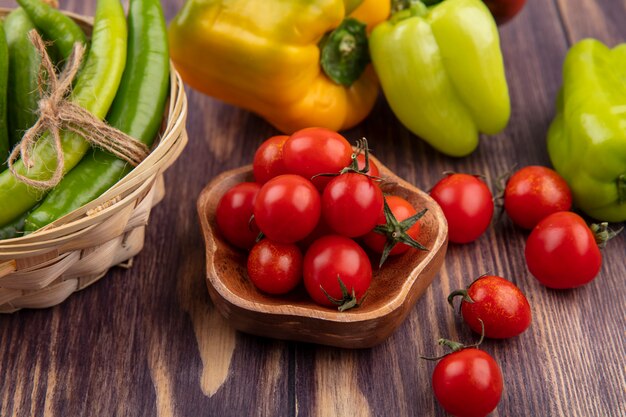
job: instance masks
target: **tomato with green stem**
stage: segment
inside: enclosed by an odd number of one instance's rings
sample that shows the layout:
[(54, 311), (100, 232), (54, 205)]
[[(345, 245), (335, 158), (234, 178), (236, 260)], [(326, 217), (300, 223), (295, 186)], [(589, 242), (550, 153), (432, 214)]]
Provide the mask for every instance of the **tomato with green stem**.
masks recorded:
[(503, 380), (500, 368), (494, 358), (486, 352), (476, 348), (468, 347), (453, 352), (443, 357), (437, 364), (433, 372), (432, 379), (434, 394), (441, 406), (449, 413), (457, 417), (484, 417), (493, 411), (499, 403), (503, 389)]
[(453, 308), (454, 297), (461, 296), (460, 311), (463, 319), (473, 331), (480, 334), (484, 331), (485, 336), (491, 338), (507, 338), (517, 336), (523, 332), (530, 326), (532, 318), (530, 305), (526, 297), (516, 285), (502, 277), (490, 275), (483, 275), (470, 284), (467, 289), (453, 291), (448, 297), (448, 301)]
[(429, 250), (417, 241), (421, 228), (419, 220), (425, 214), (427, 209), (424, 209), (418, 213), (414, 206), (405, 199), (399, 196), (389, 195), (384, 197), (384, 205), (382, 210), (379, 215), (377, 224), (374, 229), (363, 237), (364, 244), (375, 252), (381, 254), (379, 268), (384, 263), (388, 256), (398, 255), (404, 253), (412, 247), (422, 250)]
[[(366, 138), (357, 143), (357, 148), (351, 157), (351, 163), (340, 171), (339, 175), (335, 175), (325, 187), (322, 194), (322, 216), (327, 225), (338, 234), (349, 237), (356, 237), (364, 235), (373, 229), (376, 225), (379, 213), (383, 209), (384, 201), (383, 193), (377, 183), (378, 179), (365, 173), (370, 171), (369, 154)], [(363, 168), (359, 168), (358, 155), (364, 154)]]
[(354, 240), (338, 235), (328, 235), (320, 238), (311, 245), (304, 256), (303, 269), (303, 281), (308, 294), (317, 304), (330, 307), (336, 306), (341, 312), (359, 305), (370, 285), (372, 278), (372, 268), (368, 257), (364, 250)]
[(551, 214), (538, 223), (531, 232), (527, 240), (525, 250), (525, 257), (528, 268), (532, 275), (547, 287), (557, 289), (565, 289), (579, 287), (592, 281), (600, 271), (602, 263), (602, 256), (594, 233), (584, 220), (576, 213), (564, 211)]
[(441, 357), (433, 358), (421, 357), (430, 360), (439, 360), (432, 373), (432, 384), (435, 397), (443, 408), (449, 413), (457, 417), (484, 417), (493, 411), (497, 406), (500, 400), (504, 386), (502, 374), (500, 367), (493, 357), (483, 350), (477, 349), (484, 339), (484, 331), (482, 331), (480, 340), (475, 344), (467, 346), (463, 344), (445, 339), (440, 339), (438, 343), (452, 349), (452, 352)]
[(332, 179), (325, 188), (322, 197), (322, 214), (329, 227), (337, 233), (349, 237), (357, 237), (366, 234), (376, 226), (379, 214), (383, 207), (383, 193), (374, 180), (363, 174), (355, 172), (347, 172)]

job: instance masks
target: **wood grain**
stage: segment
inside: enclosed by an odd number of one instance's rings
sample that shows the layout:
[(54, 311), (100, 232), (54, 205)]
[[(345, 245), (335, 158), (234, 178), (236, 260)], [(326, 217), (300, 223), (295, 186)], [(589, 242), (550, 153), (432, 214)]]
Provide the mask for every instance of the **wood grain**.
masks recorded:
[[(526, 333), (506, 341), (486, 341), (483, 346), (502, 366), (506, 389), (494, 416), (613, 417), (626, 416), (626, 304), (623, 300), (625, 270), (626, 238), (622, 234), (605, 249), (601, 274), (593, 283), (573, 291), (554, 291), (544, 288), (528, 273), (522, 256), (527, 233), (515, 227), (505, 216), (477, 241), (467, 245), (450, 245), (440, 274), (389, 340), (371, 349), (347, 350), (293, 342), (283, 342), (235, 332), (211, 304), (204, 280), (204, 250), (194, 205), (202, 188), (220, 172), (250, 163), (255, 147), (276, 131), (257, 116), (217, 101), (189, 89), (188, 147), (165, 175), (166, 197), (151, 213), (144, 248), (130, 269), (113, 269), (102, 281), (71, 297), (58, 307), (44, 310), (27, 310), (0, 317), (0, 416), (315, 416), (445, 416), (432, 395), (430, 377), (434, 364), (420, 360), (419, 356), (443, 353), (435, 344), (440, 336), (471, 342), (478, 338), (463, 326), (444, 300), (448, 293), (486, 272), (502, 275), (517, 283), (531, 301), (534, 322)], [(440, 155), (399, 125), (382, 97), (364, 123), (344, 133), (351, 140), (366, 135), (376, 156), (400, 176), (424, 190), (432, 186), (445, 170), (483, 173), (494, 188), (497, 177), (514, 166), (549, 163), (545, 145), (546, 129), (554, 114), (554, 100), (561, 81), (561, 63), (571, 42), (592, 35), (611, 45), (626, 41), (626, 3), (621, 0), (529, 0), (521, 15), (500, 30), (512, 103), (512, 120), (503, 133), (482, 139), (479, 149), (468, 158), (456, 159)], [(95, 0), (65, 0), (60, 7), (83, 14), (93, 14)], [(162, 0), (167, 18), (172, 18), (184, 0)], [(15, 7), (14, 1), (0, 0), (0, 6)]]

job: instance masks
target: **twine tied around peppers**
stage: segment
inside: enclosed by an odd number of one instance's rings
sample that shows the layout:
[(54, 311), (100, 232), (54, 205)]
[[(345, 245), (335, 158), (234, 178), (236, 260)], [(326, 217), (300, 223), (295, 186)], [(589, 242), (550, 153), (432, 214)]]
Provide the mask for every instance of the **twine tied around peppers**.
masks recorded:
[[(75, 45), (64, 69), (58, 76), (47, 52), (44, 42), (35, 29), (29, 33), (29, 39), (41, 57), (40, 70), (38, 74), (38, 88), (41, 98), (38, 105), (38, 120), (24, 135), (19, 145), (14, 148), (8, 159), (9, 170), (18, 180), (32, 187), (42, 190), (46, 190), (57, 185), (63, 177), (64, 159), (61, 136), (61, 131), (70, 131), (82, 137), (91, 144), (103, 149), (136, 167), (149, 153), (149, 147), (121, 131), (107, 124), (77, 104), (67, 98), (71, 90), (72, 83), (81, 65), (85, 52), (85, 46), (79, 42)], [(27, 169), (35, 166), (31, 156), (33, 148), (38, 140), (46, 131), (50, 132), (56, 154), (56, 167), (52, 177), (47, 180), (33, 179), (21, 174), (15, 169), (14, 164), (20, 157)]]

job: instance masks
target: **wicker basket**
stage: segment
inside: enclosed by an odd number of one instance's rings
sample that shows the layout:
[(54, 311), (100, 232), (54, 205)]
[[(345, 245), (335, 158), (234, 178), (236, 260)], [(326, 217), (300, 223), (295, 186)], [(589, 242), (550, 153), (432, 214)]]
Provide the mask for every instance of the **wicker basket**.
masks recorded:
[[(152, 207), (164, 197), (163, 173), (179, 156), (187, 141), (185, 126), (187, 111), (187, 102), (182, 79), (171, 66), (170, 95), (158, 141), (147, 158), (120, 181), (96, 200), (72, 212), (34, 233), (22, 237), (0, 241), (0, 313), (9, 313), (24, 308), (44, 308), (59, 304), (73, 293), (82, 289), (102, 278), (111, 267), (116, 265), (129, 266), (133, 258), (143, 247), (144, 233)], [(88, 34), (91, 30), (93, 19), (67, 13), (79, 23)], [(0, 8), (0, 17), (5, 15), (11, 10)]]

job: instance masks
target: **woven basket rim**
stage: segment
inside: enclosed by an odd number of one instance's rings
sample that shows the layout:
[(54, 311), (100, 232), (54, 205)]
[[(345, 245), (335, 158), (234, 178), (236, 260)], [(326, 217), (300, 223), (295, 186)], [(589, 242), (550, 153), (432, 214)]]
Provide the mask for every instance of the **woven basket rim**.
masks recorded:
[[(167, 107), (164, 113), (164, 128), (159, 133), (148, 157), (123, 178), (100, 196), (91, 202), (71, 212), (36, 232), (16, 238), (0, 240), (0, 261), (25, 257), (59, 248), (68, 241), (87, 232), (120, 210), (124, 209), (143, 193), (147, 193), (159, 175), (173, 163), (182, 152), (187, 141), (185, 126), (187, 113), (187, 100), (182, 79), (170, 60), (170, 88)], [(91, 28), (94, 18), (70, 12), (62, 11), (85, 28)], [(0, 6), (0, 16), (8, 14), (13, 9)]]

